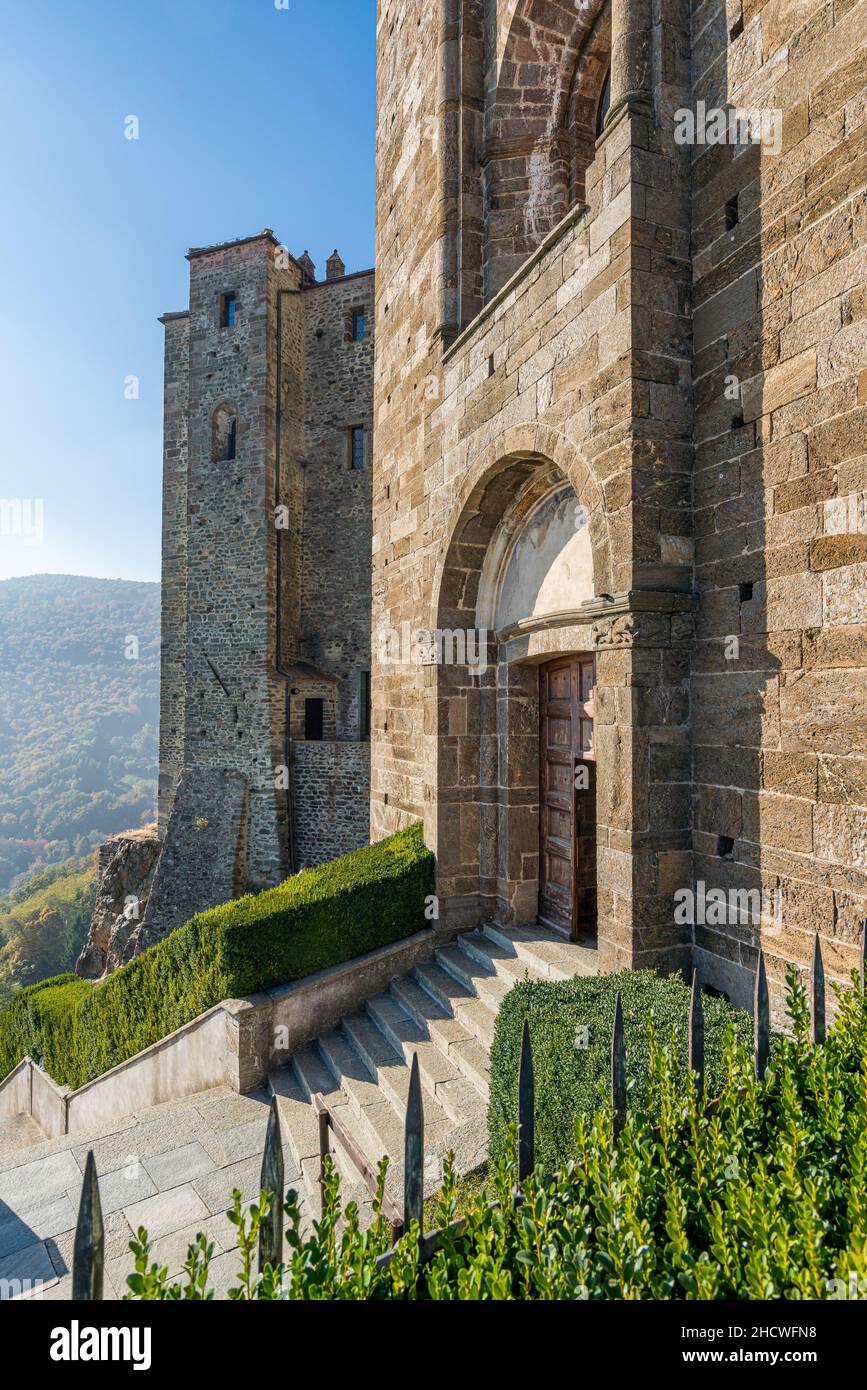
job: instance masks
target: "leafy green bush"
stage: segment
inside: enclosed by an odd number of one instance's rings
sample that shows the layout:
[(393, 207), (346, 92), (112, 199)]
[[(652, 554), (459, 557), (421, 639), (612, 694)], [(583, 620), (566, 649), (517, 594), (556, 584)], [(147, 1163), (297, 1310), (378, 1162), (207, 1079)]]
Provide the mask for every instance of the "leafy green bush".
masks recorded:
[(420, 824), (376, 844), (296, 876), (276, 888), (200, 914), (96, 986), (72, 976), (60, 977), (22, 991), (0, 1016), (0, 1077), (4, 1076), (28, 1053), (41, 1062), (55, 1081), (77, 1088), (186, 1024), (219, 1001), (301, 977), (409, 935), (425, 926), (425, 897), (433, 892), (433, 857), (424, 845)]
[[(536, 1157), (545, 1169), (553, 1170), (573, 1152), (575, 1120), (591, 1116), (607, 1095), (610, 1080), (610, 1057), (616, 995), (622, 993), (630, 1104), (646, 1111), (653, 1104), (650, 1092), (650, 1035), (647, 1025), (652, 1018), (655, 1037), (664, 1045), (676, 1036), (678, 1061), (675, 1082), (683, 1087), (686, 1077), (686, 1042), (691, 992), (678, 975), (663, 978), (648, 970), (578, 978), (560, 982), (521, 982), (506, 997), (498, 1013), (491, 1056), (488, 1124), (490, 1155), (494, 1161), (505, 1152), (510, 1124), (517, 1122), (517, 1081), (524, 1020), (529, 1020), (536, 1095)], [(753, 1024), (748, 1016), (731, 1008), (722, 998), (703, 997), (707, 1094), (715, 1094), (723, 1079), (723, 1043), (727, 1021), (733, 1020), (739, 1041), (751, 1046)]]
[[(848, 993), (824, 1047), (809, 1042), (806, 1004), (796, 971), (789, 974), (793, 1038), (779, 1038), (765, 1081), (755, 1081), (750, 1050), (738, 1039), (734, 1017), (728, 1018), (717, 1104), (707, 1108), (691, 1075), (681, 1087), (682, 1050), (663, 1045), (657, 1030), (648, 1045), (647, 1086), (654, 1099), (658, 1129), (633, 1106), (623, 1132), (614, 1140), (610, 1105), (578, 1120), (571, 1156), (555, 1175), (538, 1166), (518, 1197), (512, 1156), (501, 1155), (495, 1167), (496, 1206), (480, 1195), (471, 1199), (464, 1225), (451, 1225), (456, 1207), (456, 1177), (447, 1169), (437, 1215), (443, 1230), (437, 1252), (425, 1263), (420, 1258), (417, 1225), (401, 1239), (388, 1262), (381, 1260), (391, 1241), (377, 1201), (371, 1228), (362, 1232), (353, 1202), (341, 1214), (338, 1176), (329, 1168), (322, 1218), (305, 1238), (296, 1194), (290, 1190), (285, 1201), (287, 1255), (284, 1264), (256, 1273), (257, 1234), (272, 1201), (268, 1193), (243, 1216), (238, 1192), (230, 1216), (237, 1228), (241, 1270), (229, 1298), (312, 1300), (836, 1299), (867, 1296), (867, 1008), (860, 992)], [(186, 1285), (168, 1283), (165, 1269), (151, 1263), (147, 1233), (130, 1243), (137, 1262), (128, 1296), (147, 1300), (209, 1297), (208, 1264), (213, 1250), (202, 1235), (189, 1251)]]

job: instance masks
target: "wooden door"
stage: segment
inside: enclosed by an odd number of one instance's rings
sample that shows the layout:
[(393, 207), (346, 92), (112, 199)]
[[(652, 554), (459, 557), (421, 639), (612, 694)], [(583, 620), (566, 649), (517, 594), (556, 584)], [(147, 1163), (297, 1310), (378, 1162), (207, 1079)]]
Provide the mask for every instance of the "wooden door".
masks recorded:
[(595, 879), (596, 847), (594, 714), (595, 710), (595, 660), (591, 654), (559, 659), (544, 666), (540, 673), (541, 774), (540, 801), (540, 877), (539, 916), (542, 921), (567, 932), (574, 939), (595, 931), (596, 894)]

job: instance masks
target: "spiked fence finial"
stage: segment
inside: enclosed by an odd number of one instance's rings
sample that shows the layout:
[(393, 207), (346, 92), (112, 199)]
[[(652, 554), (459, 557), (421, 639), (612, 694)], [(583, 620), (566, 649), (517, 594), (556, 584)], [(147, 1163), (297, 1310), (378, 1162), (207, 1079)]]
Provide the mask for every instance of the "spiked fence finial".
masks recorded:
[(698, 1091), (700, 1096), (704, 1094), (704, 1021), (701, 992), (698, 981), (697, 971), (693, 969), (688, 1036), (688, 1067), (697, 1074)]
[(769, 999), (765, 964), (763, 952), (761, 948), (759, 950), (754, 993), (754, 1068), (756, 1080), (764, 1080), (769, 1054)]
[(619, 990), (616, 997), (615, 1014), (612, 1035), (611, 1074), (611, 1095), (613, 1111), (613, 1128), (615, 1139), (621, 1133), (626, 1121), (627, 1092), (626, 1079), (626, 1060), (622, 1000), (622, 995)]
[(418, 1058), (414, 1052), (412, 1062), (408, 1095), (405, 1128), (404, 1177), (404, 1232), (409, 1231), (412, 1221), (418, 1221), (420, 1232), (423, 1228), (424, 1121)]
[(810, 1001), (811, 1005), (811, 1038), (814, 1045), (824, 1044), (826, 1036), (826, 1016), (825, 979), (819, 934), (815, 932), (811, 975)]
[(100, 1301), (103, 1296), (104, 1253), (104, 1231), (98, 1182), (93, 1151), (89, 1150), (87, 1156), (74, 1243), (71, 1297), (73, 1301)]
[(259, 1236), (259, 1271), (261, 1275), (267, 1263), (274, 1267), (281, 1263), (283, 1238), (284, 1161), (277, 1099), (276, 1094), (272, 1099), (269, 1115), (260, 1176), (260, 1191), (271, 1193), (271, 1205), (267, 1216), (260, 1227)]
[(525, 1018), (523, 1026), (518, 1085), (518, 1181), (522, 1182), (532, 1174), (535, 1164), (535, 1148), (534, 1117), (535, 1103), (533, 1065), (529, 1027), (529, 1022)]

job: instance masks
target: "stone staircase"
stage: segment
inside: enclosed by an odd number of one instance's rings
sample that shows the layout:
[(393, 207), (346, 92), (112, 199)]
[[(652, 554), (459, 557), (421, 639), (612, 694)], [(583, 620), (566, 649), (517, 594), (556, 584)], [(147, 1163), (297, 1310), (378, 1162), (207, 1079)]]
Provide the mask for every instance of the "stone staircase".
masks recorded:
[[(420, 965), (294, 1055), (289, 1064), (270, 1075), (269, 1084), (278, 1101), (283, 1138), (303, 1174), (307, 1195), (318, 1201), (319, 1131), (312, 1097), (320, 1092), (374, 1170), (384, 1153), (390, 1157), (388, 1189), (397, 1200), (401, 1199), (404, 1121), (412, 1055), (418, 1055), (425, 1123), (425, 1194), (439, 1187), (444, 1157), (452, 1149), (459, 1172), (469, 1172), (485, 1160), (487, 1149), (486, 1127), (490, 1055), (497, 1012), (505, 995), (521, 980), (559, 980), (597, 973), (594, 948), (569, 942), (543, 926), (504, 928), (488, 924), (437, 950), (432, 960)], [(370, 1200), (355, 1168), (335, 1142), (335, 1159), (342, 1176), (341, 1197), (358, 1201), (364, 1215)]]

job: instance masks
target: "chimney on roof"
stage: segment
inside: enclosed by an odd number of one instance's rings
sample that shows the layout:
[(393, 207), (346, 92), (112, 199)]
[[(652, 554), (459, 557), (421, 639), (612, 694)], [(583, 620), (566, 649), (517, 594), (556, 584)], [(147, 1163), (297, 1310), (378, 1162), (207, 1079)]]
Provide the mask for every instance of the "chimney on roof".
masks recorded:
[(327, 279), (330, 280), (341, 278), (345, 275), (346, 271), (345, 265), (336, 249), (327, 261)]
[(303, 254), (298, 258), (298, 263), (302, 269), (305, 283), (315, 283), (315, 273), (316, 267), (309, 255), (309, 253), (306, 249)]

